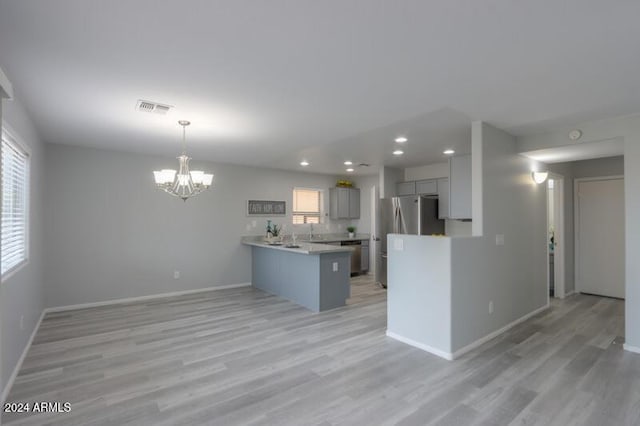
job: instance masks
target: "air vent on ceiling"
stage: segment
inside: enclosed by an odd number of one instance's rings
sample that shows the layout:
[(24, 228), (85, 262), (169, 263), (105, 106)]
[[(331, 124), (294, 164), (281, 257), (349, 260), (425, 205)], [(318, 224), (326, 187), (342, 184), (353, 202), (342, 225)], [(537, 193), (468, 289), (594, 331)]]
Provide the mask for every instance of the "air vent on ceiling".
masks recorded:
[(357, 165), (360, 167), (368, 167), (371, 165), (367, 163), (361, 163)]
[(173, 106), (158, 103), (144, 100), (138, 100), (136, 107), (137, 111), (151, 112), (164, 115), (168, 113), (168, 112)]

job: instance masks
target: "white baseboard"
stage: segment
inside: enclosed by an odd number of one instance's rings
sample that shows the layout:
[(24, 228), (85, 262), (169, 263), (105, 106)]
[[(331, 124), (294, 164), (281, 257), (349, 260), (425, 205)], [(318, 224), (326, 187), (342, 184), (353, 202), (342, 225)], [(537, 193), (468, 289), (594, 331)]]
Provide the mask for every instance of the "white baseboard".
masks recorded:
[(453, 359), (457, 359), (464, 354), (478, 347), (501, 334), (507, 331), (513, 327), (527, 320), (550, 307), (550, 305), (548, 304), (531, 312), (495, 331), (458, 350), (453, 353)]
[(144, 296), (140, 296), (127, 298), (115, 299), (105, 301), (61, 306), (46, 308), (45, 313), (61, 312), (66, 311), (111, 305), (150, 300), (198, 293), (243, 287), (251, 286), (251, 283), (239, 283), (230, 285), (209, 287), (198, 289), (162, 293)]
[(394, 339), (432, 354), (448, 360), (453, 360), (453, 356), (451, 353), (437, 349), (432, 347), (394, 333), (387, 330), (386, 333), (387, 336)]
[(566, 298), (570, 296), (571, 296), (576, 293), (575, 290), (573, 290), (567, 293), (565, 293), (565, 295), (560, 298), (562, 299)]
[(637, 347), (629, 345), (625, 343), (623, 346), (624, 350), (628, 351), (629, 352), (636, 353), (640, 354), (640, 347)]
[(44, 309), (41, 314), (21, 355), (13, 370), (13, 371), (2, 392), (1, 399), (1, 404), (3, 405), (15, 380), (22, 365), (31, 346), (35, 336), (45, 315), (46, 311)]
[(452, 353), (440, 350), (389, 331), (387, 330), (386, 335), (397, 340), (448, 360), (454, 360), (466, 353), (478, 347), (501, 334), (507, 331), (513, 327), (525, 321), (549, 308), (549, 304), (546, 305), (531, 312), (503, 327)]

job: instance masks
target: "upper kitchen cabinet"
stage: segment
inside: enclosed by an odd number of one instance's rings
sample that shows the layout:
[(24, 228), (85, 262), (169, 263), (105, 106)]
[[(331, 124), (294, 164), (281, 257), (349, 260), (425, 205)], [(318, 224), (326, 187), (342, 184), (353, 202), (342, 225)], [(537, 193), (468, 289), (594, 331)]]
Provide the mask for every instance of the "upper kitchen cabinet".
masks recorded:
[(435, 179), (429, 179), (427, 180), (423, 180), (415, 182), (416, 194), (421, 195), (438, 195), (437, 180)]
[(449, 219), (472, 219), (472, 172), (471, 155), (464, 155), (450, 158), (449, 165), (450, 165), (449, 188)]
[(449, 219), (449, 178), (437, 178), (438, 202), (438, 215), (439, 219)]
[(337, 187), (335, 188), (330, 188), (330, 219), (358, 219), (360, 216), (360, 189), (356, 188)]
[(397, 190), (397, 195), (399, 196), (414, 195), (416, 194), (416, 184), (415, 180), (410, 182), (402, 182), (398, 183), (396, 188)]

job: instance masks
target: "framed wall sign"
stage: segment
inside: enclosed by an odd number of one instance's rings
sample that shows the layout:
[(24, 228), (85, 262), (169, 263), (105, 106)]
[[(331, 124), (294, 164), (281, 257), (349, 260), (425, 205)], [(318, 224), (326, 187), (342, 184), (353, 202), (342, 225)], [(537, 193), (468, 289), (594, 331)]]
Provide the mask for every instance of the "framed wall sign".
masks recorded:
[(286, 201), (276, 201), (254, 200), (248, 200), (247, 205), (247, 216), (284, 216), (286, 213)]

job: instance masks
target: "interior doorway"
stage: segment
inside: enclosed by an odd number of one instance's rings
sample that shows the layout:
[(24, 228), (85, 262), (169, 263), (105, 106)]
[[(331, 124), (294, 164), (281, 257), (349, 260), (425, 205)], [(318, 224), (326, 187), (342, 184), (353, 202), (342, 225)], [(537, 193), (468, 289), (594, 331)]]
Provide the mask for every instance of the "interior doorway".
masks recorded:
[(565, 186), (565, 182), (563, 176), (556, 174), (550, 174), (546, 183), (547, 187), (547, 252), (548, 256), (547, 271), (547, 277), (549, 297), (556, 298), (562, 298), (566, 297), (565, 282), (565, 204), (564, 200)]
[(577, 291), (583, 293), (625, 299), (625, 253), (624, 178), (620, 176), (575, 179), (575, 211), (576, 285)]

